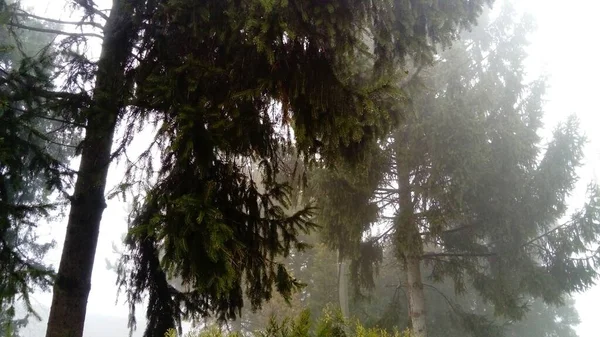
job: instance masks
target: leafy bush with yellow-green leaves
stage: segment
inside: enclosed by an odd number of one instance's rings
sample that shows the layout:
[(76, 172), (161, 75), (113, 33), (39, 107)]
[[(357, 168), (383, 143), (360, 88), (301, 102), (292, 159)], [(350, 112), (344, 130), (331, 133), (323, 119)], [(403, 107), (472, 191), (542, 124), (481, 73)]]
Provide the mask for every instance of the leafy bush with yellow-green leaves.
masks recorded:
[[(338, 311), (325, 310), (321, 318), (314, 326), (311, 322), (309, 310), (305, 310), (299, 316), (294, 319), (288, 318), (282, 320), (278, 320), (273, 317), (265, 328), (252, 333), (250, 337), (412, 337), (413, 335), (407, 330), (403, 332), (396, 331), (392, 332), (377, 328), (366, 328), (358, 322), (347, 322)], [(216, 326), (212, 326), (201, 330), (187, 333), (185, 337), (242, 337), (245, 336), (238, 332), (227, 332)], [(165, 333), (165, 337), (177, 337), (177, 333), (175, 329), (170, 329)]]

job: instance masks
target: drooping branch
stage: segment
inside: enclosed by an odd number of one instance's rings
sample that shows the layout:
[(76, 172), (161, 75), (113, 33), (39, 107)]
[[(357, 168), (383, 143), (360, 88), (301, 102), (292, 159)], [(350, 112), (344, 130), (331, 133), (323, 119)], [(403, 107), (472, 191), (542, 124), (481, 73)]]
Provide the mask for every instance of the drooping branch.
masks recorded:
[(453, 301), (451, 301), (449, 297), (444, 293), (436, 287), (434, 285), (430, 284), (423, 283), (423, 286), (425, 286), (433, 290), (443, 297), (446, 302), (449, 306), (455, 313), (459, 314), (462, 312)]

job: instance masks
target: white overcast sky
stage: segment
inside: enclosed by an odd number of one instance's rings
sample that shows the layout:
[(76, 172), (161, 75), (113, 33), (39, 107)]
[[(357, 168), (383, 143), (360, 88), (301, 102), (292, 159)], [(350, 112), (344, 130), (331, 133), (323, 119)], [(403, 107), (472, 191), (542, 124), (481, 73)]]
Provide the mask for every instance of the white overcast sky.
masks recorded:
[[(551, 128), (559, 121), (574, 113), (579, 116), (582, 127), (589, 139), (586, 149), (585, 167), (580, 170), (580, 185), (571, 198), (573, 207), (577, 207), (582, 204), (586, 185), (592, 180), (598, 178), (600, 165), (600, 123), (598, 101), (600, 94), (600, 63), (598, 59), (600, 48), (598, 43), (600, 2), (596, 0), (573, 0), (569, 1), (549, 0), (513, 0), (518, 9), (530, 13), (536, 20), (537, 30), (530, 38), (529, 58), (527, 64), (527, 71), (533, 77), (543, 74), (549, 75), (549, 89), (545, 98), (546, 127)], [(105, 210), (102, 222), (88, 308), (88, 318), (97, 315), (127, 317), (127, 308), (123, 305), (115, 305), (116, 297), (115, 274), (105, 268), (105, 259), (115, 260), (116, 256), (113, 252), (112, 244), (120, 242), (121, 236), (126, 230), (127, 204), (113, 199)], [(600, 329), (600, 320), (596, 309), (600, 300), (600, 285), (582, 294), (575, 295), (576, 303), (582, 322), (578, 328), (579, 337), (598, 337)], [(65, 8), (65, 0), (23, 0), (24, 5), (35, 8), (36, 14), (65, 19), (69, 17), (70, 12)], [(58, 265), (66, 223), (66, 218), (62, 223), (51, 224), (51, 235), (59, 244), (49, 257), (49, 262)], [(109, 178), (109, 188), (118, 182), (123, 168), (113, 165)], [(45, 307), (49, 307), (51, 294), (39, 294), (34, 298)], [(100, 8), (110, 8), (111, 0), (96, 0)], [(86, 330), (86, 336), (92, 335)]]

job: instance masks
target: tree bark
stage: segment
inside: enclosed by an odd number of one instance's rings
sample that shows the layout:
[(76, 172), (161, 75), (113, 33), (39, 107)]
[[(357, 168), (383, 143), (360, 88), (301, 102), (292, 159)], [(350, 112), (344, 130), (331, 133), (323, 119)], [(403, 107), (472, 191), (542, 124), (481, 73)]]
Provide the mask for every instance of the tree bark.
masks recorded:
[(410, 317), (412, 331), (415, 337), (427, 337), (425, 301), (420, 267), (421, 259), (414, 257), (407, 257), (405, 264), (405, 271), (407, 275), (407, 293), (409, 304), (409, 319)]
[(338, 289), (339, 303), (342, 315), (345, 319), (349, 319), (349, 288), (349, 277), (348, 262), (343, 260), (340, 256), (338, 263)]
[(83, 333), (88, 297), (91, 287), (91, 279), (102, 214), (106, 205), (104, 195), (108, 170), (111, 160), (111, 150), (116, 123), (120, 112), (123, 108), (123, 98), (126, 91), (124, 73), (131, 55), (132, 39), (134, 32), (132, 18), (134, 5), (132, 0), (115, 0), (109, 17), (104, 28), (104, 37), (101, 54), (99, 59), (92, 105), (87, 112), (87, 126), (86, 133), (82, 146), (81, 160), (74, 192), (72, 199), (66, 234), (59, 268), (53, 292), (53, 298), (46, 333), (46, 337), (81, 337)]
[(415, 218), (415, 214), (410, 183), (410, 167), (409, 156), (404, 153), (407, 146), (411, 146), (410, 145), (406, 136), (406, 131), (399, 131), (399, 135), (395, 139), (397, 149), (396, 162), (398, 182), (398, 194), (399, 198), (400, 214), (397, 234), (399, 239), (397, 243), (399, 246), (400, 256), (403, 260), (405, 269), (407, 283), (406, 288), (408, 300), (409, 318), (412, 331), (415, 337), (427, 337), (425, 300), (420, 266), (423, 249), (423, 244)]

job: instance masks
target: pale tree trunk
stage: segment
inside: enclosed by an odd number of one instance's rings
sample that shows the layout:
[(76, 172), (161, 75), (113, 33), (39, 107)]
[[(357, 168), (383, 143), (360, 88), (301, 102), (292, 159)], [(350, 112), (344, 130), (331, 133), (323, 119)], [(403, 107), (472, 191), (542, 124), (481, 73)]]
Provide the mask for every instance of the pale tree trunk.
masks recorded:
[(397, 243), (401, 249), (401, 258), (403, 259), (406, 276), (406, 290), (408, 299), (409, 317), (411, 329), (415, 337), (427, 337), (426, 320), (426, 311), (422, 277), (420, 267), (423, 245), (418, 226), (414, 219), (414, 208), (410, 180), (410, 165), (408, 156), (402, 150), (409, 145), (404, 133), (400, 130), (399, 135), (395, 140), (398, 150), (396, 154), (396, 163), (398, 182), (398, 191), (400, 211), (400, 216), (397, 225), (398, 228), (397, 233), (399, 239)]
[(425, 301), (420, 266), (420, 258), (408, 257), (407, 256), (405, 266), (405, 271), (407, 275), (407, 286), (406, 286), (409, 305), (409, 316), (413, 333), (415, 337), (427, 337)]
[(344, 318), (348, 319), (350, 315), (349, 311), (349, 273), (348, 262), (340, 258), (338, 264), (338, 284), (339, 302), (341, 311)]
[(125, 82), (124, 75), (126, 65), (131, 53), (131, 34), (133, 34), (132, 20), (134, 0), (114, 0), (113, 8), (105, 25), (102, 52), (99, 60), (92, 104), (87, 113), (87, 127), (82, 149), (81, 160), (74, 192), (72, 199), (66, 234), (59, 268), (53, 292), (53, 298), (46, 333), (46, 337), (81, 337), (83, 333), (87, 302), (91, 286), (91, 279), (102, 214), (106, 205), (104, 196), (107, 174), (111, 159), (111, 149), (117, 118), (122, 106)]
[(232, 332), (238, 333), (242, 334), (244, 331), (243, 332), (242, 318), (238, 315), (235, 320), (231, 321), (230, 322), (230, 327)]

